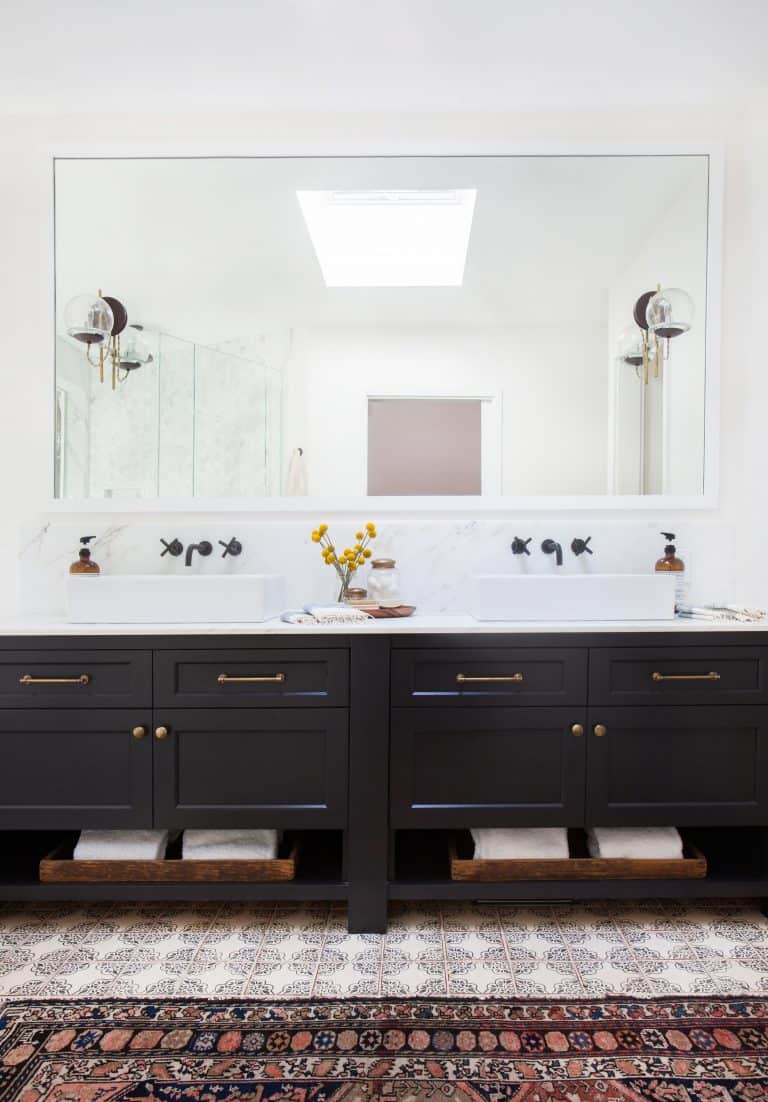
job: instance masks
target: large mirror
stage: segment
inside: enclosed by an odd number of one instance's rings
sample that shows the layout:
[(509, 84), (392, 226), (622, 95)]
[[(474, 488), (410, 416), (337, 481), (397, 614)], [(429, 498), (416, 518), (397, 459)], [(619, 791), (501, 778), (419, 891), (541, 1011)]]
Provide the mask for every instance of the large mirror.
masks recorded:
[(338, 497), (538, 497), (703, 494), (707, 445), (707, 314), (710, 159), (707, 155), (292, 157), (57, 159), (55, 165), (56, 387), (55, 487), (57, 497), (87, 499)]

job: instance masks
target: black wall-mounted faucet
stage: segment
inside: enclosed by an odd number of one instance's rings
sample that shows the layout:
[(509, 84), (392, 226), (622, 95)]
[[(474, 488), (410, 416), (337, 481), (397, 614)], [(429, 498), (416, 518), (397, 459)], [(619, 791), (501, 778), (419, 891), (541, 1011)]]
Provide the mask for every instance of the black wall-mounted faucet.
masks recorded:
[(208, 540), (204, 540), (197, 544), (189, 544), (186, 550), (185, 564), (188, 568), (191, 564), (192, 556), (196, 550), (202, 557), (206, 557), (211, 554), (213, 549), (211, 544)]
[(579, 556), (586, 552), (590, 555), (592, 555), (593, 551), (589, 546), (592, 537), (591, 536), (584, 539), (578, 538), (574, 538), (571, 543), (571, 550), (575, 556)]
[(236, 556), (240, 555), (243, 549), (240, 541), (235, 536), (227, 542), (220, 540), (218, 542), (224, 549), (222, 556), (222, 558), (226, 558), (228, 555), (236, 557)]
[(560, 544), (551, 538), (548, 538), (543, 541), (541, 545), (541, 550), (546, 554), (555, 554), (556, 558), (556, 563), (559, 567), (563, 565), (563, 559), (562, 548)]
[(161, 538), (160, 542), (164, 545), (164, 549), (161, 553), (161, 558), (168, 554), (174, 557), (180, 556), (184, 550), (183, 544), (176, 538), (169, 543), (164, 539)]
[(524, 554), (530, 556), (531, 553), (527, 545), (531, 542), (532, 536), (524, 540), (518, 537), (515, 537), (510, 546), (513, 554), (516, 555)]

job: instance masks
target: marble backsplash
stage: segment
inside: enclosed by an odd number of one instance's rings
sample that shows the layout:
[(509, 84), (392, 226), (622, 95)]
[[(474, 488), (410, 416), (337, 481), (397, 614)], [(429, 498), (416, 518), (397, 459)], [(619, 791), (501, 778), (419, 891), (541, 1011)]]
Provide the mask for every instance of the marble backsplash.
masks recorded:
[[(665, 544), (659, 529), (676, 528), (679, 553), (685, 561), (692, 598), (698, 602), (750, 599), (739, 591), (733, 565), (733, 532), (721, 523), (694, 520), (679, 527), (668, 518), (622, 521), (570, 519), (487, 519), (458, 520), (382, 519), (373, 512), (370, 518), (379, 521), (375, 554), (395, 557), (402, 572), (404, 598), (424, 612), (466, 612), (466, 592), (469, 575), (479, 572), (645, 573), (651, 571)], [(23, 530), (19, 559), (19, 601), (21, 614), (62, 615), (65, 610), (64, 582), (70, 563), (76, 559), (81, 535), (95, 535), (91, 552), (105, 574), (283, 573), (287, 580), (287, 601), (291, 608), (316, 600), (334, 600), (337, 593), (336, 573), (323, 563), (310, 537), (313, 520), (256, 520), (253, 514), (202, 513), (161, 522), (154, 516), (82, 514), (79, 519), (51, 515), (39, 517)], [(184, 565), (184, 558), (160, 557), (162, 539), (178, 538), (185, 546), (206, 539), (214, 544), (214, 553), (205, 560), (195, 554), (191, 568)], [(328, 517), (335, 544), (348, 546), (358, 525), (349, 519)], [(552, 537), (563, 545), (564, 563), (559, 569), (539, 548), (545, 537)], [(572, 538), (591, 535), (594, 554), (576, 558), (569, 549)], [(531, 557), (511, 555), (510, 544), (514, 536), (531, 537)], [(243, 545), (242, 555), (223, 559), (219, 539), (225, 542), (235, 535)], [(365, 584), (366, 571), (361, 571), (358, 584)]]

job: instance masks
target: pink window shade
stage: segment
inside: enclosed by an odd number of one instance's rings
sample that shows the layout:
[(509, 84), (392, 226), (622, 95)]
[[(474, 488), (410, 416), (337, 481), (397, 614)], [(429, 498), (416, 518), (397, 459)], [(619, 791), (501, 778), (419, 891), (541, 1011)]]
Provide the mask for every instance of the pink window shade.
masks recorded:
[(480, 495), (482, 491), (481, 466), (481, 401), (477, 399), (368, 399), (368, 494), (373, 496), (432, 495)]

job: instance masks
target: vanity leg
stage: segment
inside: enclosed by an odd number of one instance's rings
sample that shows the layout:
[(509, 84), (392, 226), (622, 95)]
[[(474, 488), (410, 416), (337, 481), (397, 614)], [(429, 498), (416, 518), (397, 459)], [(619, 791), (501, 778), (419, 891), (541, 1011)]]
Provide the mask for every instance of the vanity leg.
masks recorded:
[(350, 933), (384, 933), (387, 925), (388, 875), (388, 796), (389, 788), (388, 765), (389, 743), (389, 639), (353, 636), (351, 642), (350, 728), (349, 749), (349, 787), (350, 799), (348, 817), (347, 864), (349, 889), (348, 908), (348, 925)]

